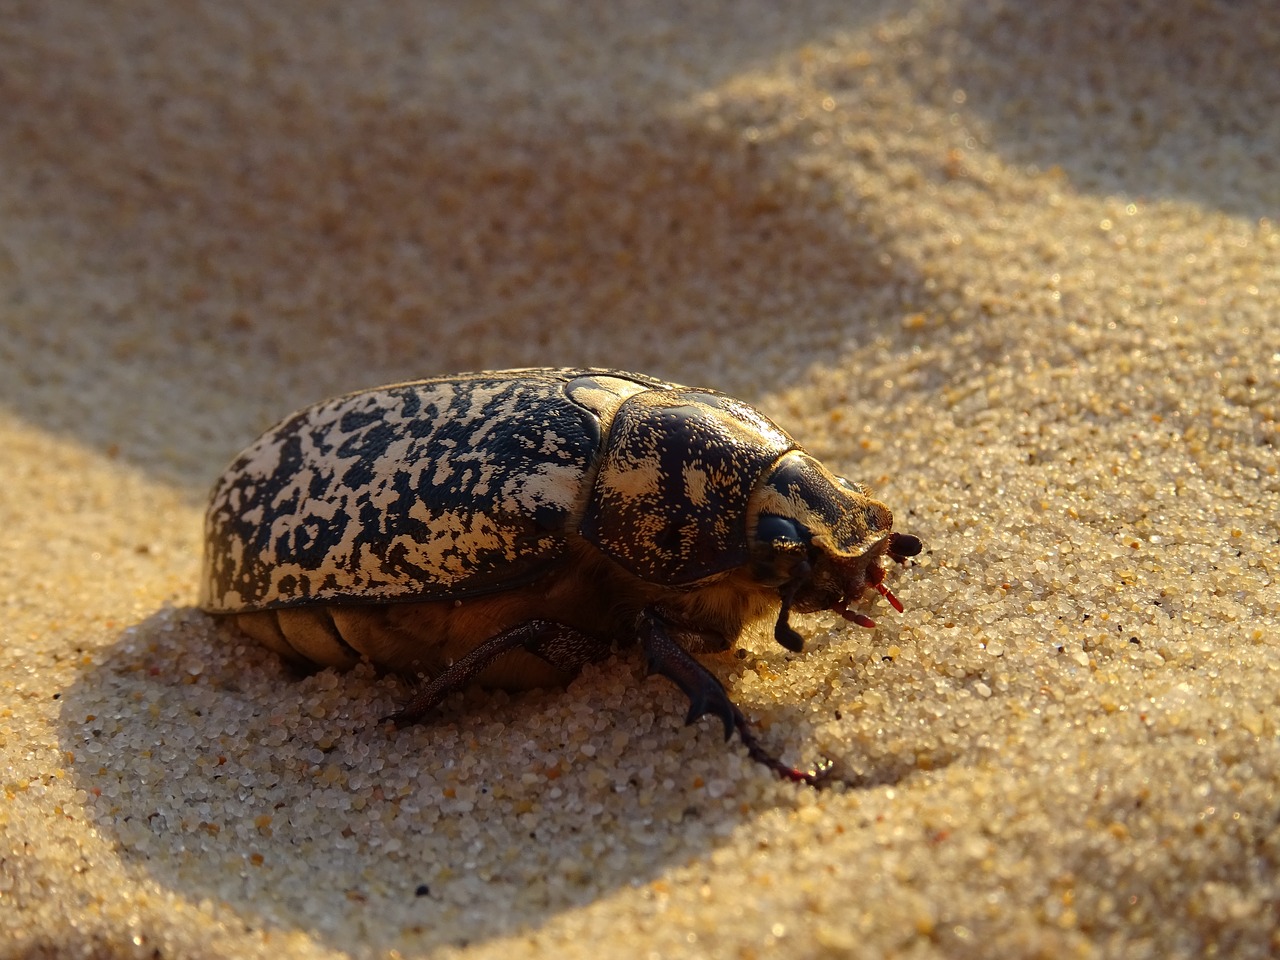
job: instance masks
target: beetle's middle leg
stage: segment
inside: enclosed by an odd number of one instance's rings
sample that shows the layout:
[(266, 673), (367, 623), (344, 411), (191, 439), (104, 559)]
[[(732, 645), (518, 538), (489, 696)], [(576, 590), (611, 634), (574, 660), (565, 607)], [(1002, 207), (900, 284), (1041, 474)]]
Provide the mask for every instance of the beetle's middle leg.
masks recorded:
[(601, 641), (564, 624), (547, 620), (530, 620), (497, 634), (458, 659), (419, 690), (402, 709), (388, 718), (401, 727), (420, 721), (451, 693), (469, 685), (491, 664), (500, 657), (515, 650), (524, 650), (539, 657), (564, 674), (575, 674), (584, 664), (601, 658), (610, 648)]

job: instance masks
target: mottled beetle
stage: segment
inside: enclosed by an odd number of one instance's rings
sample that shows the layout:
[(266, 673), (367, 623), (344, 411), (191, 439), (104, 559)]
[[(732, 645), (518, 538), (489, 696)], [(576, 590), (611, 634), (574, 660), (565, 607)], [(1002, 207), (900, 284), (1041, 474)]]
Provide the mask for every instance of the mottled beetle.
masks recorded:
[(401, 725), (420, 720), (451, 692), (473, 682), (514, 689), (565, 683), (584, 663), (608, 656), (614, 641), (640, 641), (652, 670), (669, 678), (690, 698), (689, 723), (710, 712), (722, 719), (727, 740), (736, 729), (751, 756), (787, 778), (816, 783), (820, 775), (793, 770), (765, 750), (716, 677), (689, 653), (727, 650), (751, 624), (772, 621), (775, 640), (795, 652), (804, 641), (788, 623), (789, 613), (833, 610), (862, 626), (875, 626), (867, 616), (847, 609), (871, 588), (902, 609), (883, 581), (882, 556), (901, 561), (920, 552), (919, 539), (892, 531), (892, 514), (863, 487), (835, 476), (753, 407), (712, 390), (688, 388), (636, 374), (594, 369), (532, 369), (477, 373), (397, 384), (326, 400), (291, 416), (247, 448), (216, 483), (208, 510), (201, 606), (210, 613), (232, 615), (242, 631), (292, 660), (345, 668), (363, 658), (406, 675), (432, 678), (394, 718)]

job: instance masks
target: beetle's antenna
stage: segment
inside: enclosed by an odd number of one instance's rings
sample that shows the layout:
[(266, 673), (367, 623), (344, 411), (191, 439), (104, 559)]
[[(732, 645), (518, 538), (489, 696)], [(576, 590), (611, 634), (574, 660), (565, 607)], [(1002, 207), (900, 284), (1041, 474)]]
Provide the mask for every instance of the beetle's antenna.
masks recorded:
[(895, 532), (890, 534), (887, 550), (889, 556), (900, 563), (905, 562), (907, 558), (916, 556), (923, 550), (923, 545), (919, 538), (911, 535)]

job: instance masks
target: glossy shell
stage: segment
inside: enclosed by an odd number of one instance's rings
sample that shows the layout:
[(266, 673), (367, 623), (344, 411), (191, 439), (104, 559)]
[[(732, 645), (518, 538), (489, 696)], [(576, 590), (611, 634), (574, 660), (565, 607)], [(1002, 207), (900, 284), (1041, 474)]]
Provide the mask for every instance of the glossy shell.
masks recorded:
[(215, 485), (206, 519), (206, 553), (200, 605), (213, 613), (234, 613), (314, 603), (375, 603), (455, 599), (494, 593), (527, 584), (552, 568), (578, 534), (636, 576), (654, 584), (683, 585), (713, 577), (749, 562), (748, 502), (759, 479), (796, 442), (750, 406), (710, 390), (693, 390), (634, 374), (599, 370), (537, 369), (480, 373), (397, 384), (327, 400), (296, 413), (261, 437), (235, 460)]

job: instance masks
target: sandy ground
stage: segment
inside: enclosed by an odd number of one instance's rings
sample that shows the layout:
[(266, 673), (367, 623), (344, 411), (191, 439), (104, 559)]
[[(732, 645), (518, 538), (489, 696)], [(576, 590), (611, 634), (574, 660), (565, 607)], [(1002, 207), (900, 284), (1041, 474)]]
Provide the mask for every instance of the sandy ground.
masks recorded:
[[(9, 0), (0, 19), (0, 638), (0, 954), (5, 956), (272, 957), (1251, 957), (1280, 949), (1280, 686), (1280, 317), (1280, 8), (1267, 0), (632, 3), (97, 2)], [(457, 697), (432, 724), (394, 734), (375, 722), (410, 691), (369, 669), (294, 679), (272, 658), (195, 609), (203, 502), (211, 481), (238, 449), (287, 411), (338, 391), (449, 371), (529, 365), (612, 365), (722, 389), (761, 406), (836, 470), (871, 483), (928, 552), (890, 580), (907, 612), (871, 605), (876, 631), (814, 616), (803, 657), (765, 643), (710, 662), (771, 745), (797, 765), (828, 757), (858, 787), (817, 792), (776, 781), (706, 721), (685, 729), (681, 696), (626, 653), (588, 671), (566, 691)]]

